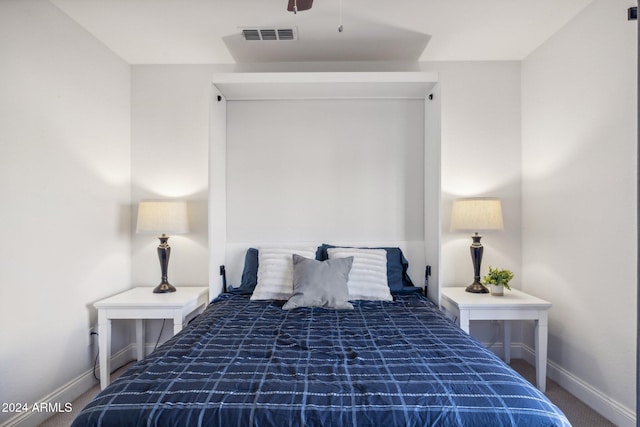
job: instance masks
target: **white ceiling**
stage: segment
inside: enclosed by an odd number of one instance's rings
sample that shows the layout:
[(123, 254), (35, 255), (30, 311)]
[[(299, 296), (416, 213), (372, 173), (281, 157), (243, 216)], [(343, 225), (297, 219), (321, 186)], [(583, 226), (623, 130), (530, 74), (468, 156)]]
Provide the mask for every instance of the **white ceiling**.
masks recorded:
[[(130, 64), (176, 64), (297, 61), (418, 60), (522, 60), (594, 0), (315, 0), (313, 9), (295, 14), (286, 11), (287, 0), (49, 0)], [(300, 38), (296, 41), (245, 41), (240, 34), (242, 27), (296, 28)], [(341, 2), (343, 32), (338, 32)]]

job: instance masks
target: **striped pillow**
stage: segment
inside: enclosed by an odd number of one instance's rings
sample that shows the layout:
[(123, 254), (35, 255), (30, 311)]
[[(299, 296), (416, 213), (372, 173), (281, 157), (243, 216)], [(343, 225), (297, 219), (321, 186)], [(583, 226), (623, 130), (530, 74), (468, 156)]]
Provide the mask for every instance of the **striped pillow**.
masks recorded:
[(334, 248), (328, 248), (327, 252), (330, 259), (350, 257), (354, 258), (348, 281), (349, 297), (350, 300), (385, 300), (389, 301), (393, 299), (387, 282), (387, 255), (384, 249), (335, 248)]
[(305, 247), (303, 248), (258, 248), (258, 267), (257, 284), (250, 299), (253, 300), (287, 300), (293, 295), (293, 266), (292, 255), (295, 254), (308, 258), (315, 258), (316, 247)]

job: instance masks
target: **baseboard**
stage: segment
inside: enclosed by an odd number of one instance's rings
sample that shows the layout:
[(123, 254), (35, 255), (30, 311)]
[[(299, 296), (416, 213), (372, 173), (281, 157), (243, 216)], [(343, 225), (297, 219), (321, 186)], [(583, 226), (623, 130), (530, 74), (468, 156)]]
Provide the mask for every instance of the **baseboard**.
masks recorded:
[[(56, 408), (64, 409), (66, 404), (72, 402), (90, 389), (99, 382), (93, 377), (93, 367), (54, 391), (38, 400), (38, 405), (46, 405), (49, 409)], [(37, 426), (53, 415), (55, 415), (55, 412), (47, 411), (40, 412), (36, 411), (28, 411), (16, 415), (0, 425), (0, 427), (26, 427)], [(135, 346), (131, 344), (115, 354), (111, 358), (111, 366), (118, 367), (126, 364), (135, 359)], [(96, 369), (96, 375), (99, 375), (99, 365)]]
[[(587, 405), (619, 427), (636, 427), (636, 415), (634, 411), (618, 402), (579, 378), (552, 361), (547, 361), (547, 376)], [(532, 348), (522, 343), (512, 343), (512, 355), (517, 351), (522, 355), (522, 359), (535, 366), (535, 350)]]

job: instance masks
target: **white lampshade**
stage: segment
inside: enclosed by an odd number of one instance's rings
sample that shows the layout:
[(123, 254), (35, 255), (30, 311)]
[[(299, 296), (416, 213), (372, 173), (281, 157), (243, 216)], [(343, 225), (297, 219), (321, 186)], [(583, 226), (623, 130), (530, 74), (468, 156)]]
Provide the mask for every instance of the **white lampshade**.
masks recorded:
[(451, 230), (466, 230), (470, 231), (493, 230), (503, 230), (503, 219), (500, 199), (494, 198), (465, 198), (455, 200), (453, 204), (451, 218)]
[(182, 234), (189, 232), (187, 210), (187, 204), (183, 201), (140, 201), (138, 208), (137, 226), (136, 233), (143, 233)]

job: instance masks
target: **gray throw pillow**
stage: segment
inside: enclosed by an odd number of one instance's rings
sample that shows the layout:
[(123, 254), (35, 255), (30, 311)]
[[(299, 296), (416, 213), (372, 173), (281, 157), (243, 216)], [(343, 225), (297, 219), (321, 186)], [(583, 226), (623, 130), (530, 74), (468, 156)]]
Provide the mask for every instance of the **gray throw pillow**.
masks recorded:
[(318, 261), (293, 254), (293, 293), (282, 309), (287, 310), (302, 307), (319, 307), (331, 309), (353, 309), (352, 304), (348, 302), (349, 296), (347, 283), (354, 257), (341, 258), (324, 261)]

